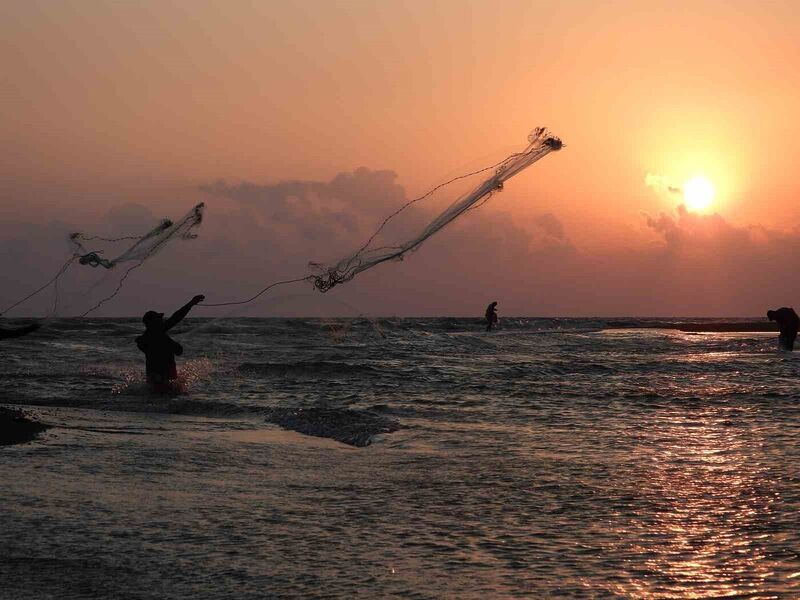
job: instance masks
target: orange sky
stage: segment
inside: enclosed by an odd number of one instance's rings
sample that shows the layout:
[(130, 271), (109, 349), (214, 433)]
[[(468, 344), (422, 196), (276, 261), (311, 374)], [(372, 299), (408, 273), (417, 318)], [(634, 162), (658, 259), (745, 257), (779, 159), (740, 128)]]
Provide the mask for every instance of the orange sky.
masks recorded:
[(568, 145), (511, 182), (492, 207), (509, 213), (516, 224), (551, 212), (563, 223), (574, 247), (587, 255), (654, 241), (642, 215), (672, 214), (680, 199), (644, 186), (647, 173), (669, 176), (679, 183), (698, 173), (713, 181), (718, 195), (711, 209), (736, 228), (757, 225), (783, 231), (800, 225), (796, 157), (800, 156), (800, 51), (800, 18), (795, 2), (530, 2), (396, 1), (374, 2), (229, 2), (183, 1), (58, 3), (8, 0), (0, 8), (0, 61), (4, 75), (0, 120), (4, 159), (0, 164), (0, 216), (6, 220), (98, 215), (132, 198), (160, 215), (191, 203), (196, 186), (221, 179), (267, 183), (291, 179), (328, 181), (355, 168), (392, 169), (411, 197), (446, 177), (520, 149), (530, 128), (546, 124)]

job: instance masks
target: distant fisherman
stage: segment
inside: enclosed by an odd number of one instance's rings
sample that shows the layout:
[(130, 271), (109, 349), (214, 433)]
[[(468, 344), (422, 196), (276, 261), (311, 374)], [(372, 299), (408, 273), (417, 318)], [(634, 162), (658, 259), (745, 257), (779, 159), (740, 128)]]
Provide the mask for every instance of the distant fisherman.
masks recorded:
[(170, 391), (170, 382), (177, 379), (175, 356), (183, 353), (183, 347), (166, 334), (169, 330), (183, 320), (192, 307), (205, 299), (204, 295), (197, 295), (188, 303), (177, 311), (165, 321), (161, 312), (149, 311), (142, 317), (146, 330), (144, 334), (136, 338), (137, 347), (146, 354), (146, 374), (148, 383), (154, 391), (163, 392)]
[(489, 304), (486, 310), (485, 316), (487, 324), (486, 331), (490, 331), (494, 325), (498, 324), (498, 316), (496, 307), (498, 303), (496, 301)]
[(769, 310), (766, 315), (770, 321), (776, 321), (779, 327), (780, 334), (779, 337), (779, 350), (792, 351), (800, 326), (800, 318), (792, 308), (783, 307), (776, 310)]
[(33, 332), (40, 328), (40, 324), (36, 323), (20, 328), (8, 329), (0, 328), (0, 340), (21, 337)]

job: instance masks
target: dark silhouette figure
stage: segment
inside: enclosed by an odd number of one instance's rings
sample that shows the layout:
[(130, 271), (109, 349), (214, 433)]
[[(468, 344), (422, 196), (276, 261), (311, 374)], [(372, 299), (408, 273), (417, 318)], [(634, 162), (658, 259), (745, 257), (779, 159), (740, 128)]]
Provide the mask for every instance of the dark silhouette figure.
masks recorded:
[(490, 331), (494, 325), (498, 323), (498, 318), (497, 311), (496, 307), (498, 303), (495, 301), (488, 305), (485, 315), (486, 320), (487, 324), (486, 331)]
[(784, 307), (775, 310), (768, 310), (767, 315), (770, 321), (776, 321), (779, 327), (780, 334), (779, 337), (779, 349), (787, 351), (792, 351), (800, 326), (800, 318), (792, 308)]
[(33, 332), (39, 329), (42, 325), (35, 323), (21, 328), (9, 329), (0, 328), (0, 340), (21, 337)]
[(202, 295), (197, 295), (188, 303), (182, 307), (166, 320), (162, 319), (164, 314), (149, 310), (142, 318), (146, 328), (145, 333), (135, 339), (138, 347), (146, 356), (146, 375), (148, 384), (156, 391), (170, 391), (169, 382), (177, 379), (175, 356), (183, 354), (183, 348), (179, 343), (170, 338), (167, 332), (185, 318), (191, 308), (206, 298)]

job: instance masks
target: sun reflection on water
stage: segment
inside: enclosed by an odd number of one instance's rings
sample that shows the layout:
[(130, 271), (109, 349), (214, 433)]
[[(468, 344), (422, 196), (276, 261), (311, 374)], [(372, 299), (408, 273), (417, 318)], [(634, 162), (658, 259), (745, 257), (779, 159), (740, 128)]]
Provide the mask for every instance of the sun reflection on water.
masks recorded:
[(621, 584), (617, 592), (637, 597), (658, 598), (711, 598), (722, 597), (773, 598), (764, 585), (779, 563), (766, 554), (763, 541), (771, 536), (772, 506), (778, 497), (768, 469), (753, 459), (762, 443), (760, 431), (737, 427), (735, 423), (743, 409), (711, 407), (688, 411), (672, 407), (654, 415), (652, 427), (632, 458), (636, 464), (650, 464), (650, 469), (637, 473), (638, 501), (628, 522), (618, 534), (629, 542), (624, 551), (638, 558), (629, 561), (628, 580)]

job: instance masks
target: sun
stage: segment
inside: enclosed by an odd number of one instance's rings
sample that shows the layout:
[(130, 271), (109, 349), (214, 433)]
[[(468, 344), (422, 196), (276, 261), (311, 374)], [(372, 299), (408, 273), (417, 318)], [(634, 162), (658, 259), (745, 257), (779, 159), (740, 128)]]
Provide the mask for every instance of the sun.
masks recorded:
[(685, 182), (683, 189), (683, 193), (687, 208), (697, 211), (702, 211), (708, 208), (714, 200), (715, 191), (713, 185), (707, 178), (701, 176), (697, 176)]

